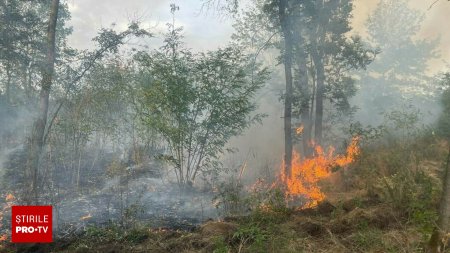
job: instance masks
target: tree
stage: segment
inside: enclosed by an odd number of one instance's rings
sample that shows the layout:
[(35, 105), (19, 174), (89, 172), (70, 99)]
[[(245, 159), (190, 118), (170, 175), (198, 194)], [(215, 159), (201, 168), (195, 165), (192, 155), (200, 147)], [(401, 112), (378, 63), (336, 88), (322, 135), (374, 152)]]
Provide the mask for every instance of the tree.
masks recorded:
[[(323, 138), (323, 122), (326, 121), (325, 107), (329, 105), (332, 112), (343, 112), (350, 114), (353, 109), (350, 105), (349, 99), (357, 92), (352, 71), (363, 68), (372, 62), (377, 52), (369, 47), (360, 37), (355, 36), (349, 38), (347, 34), (351, 30), (350, 21), (352, 9), (352, 1), (324, 1), (308, 0), (306, 1), (286, 1), (285, 11), (280, 13), (286, 16), (287, 25), (282, 24), (280, 17), (279, 1), (261, 1), (265, 4), (257, 2), (254, 8), (245, 12), (236, 25), (238, 32), (234, 37), (240, 45), (250, 44), (253, 48), (257, 38), (265, 44), (258, 44), (257, 53), (272, 46), (278, 47), (280, 51), (281, 61), (285, 66), (285, 75), (287, 72), (287, 90), (283, 96), (286, 112), (291, 110), (291, 121), (284, 117), (285, 125), (290, 121), (291, 127), (304, 129), (301, 135), (303, 153), (306, 157), (313, 154), (311, 141), (320, 144)], [(286, 151), (290, 145), (288, 136), (293, 137), (293, 133), (288, 134), (285, 127), (285, 137)], [(268, 32), (261, 32), (264, 28)], [(286, 60), (290, 67), (286, 67)]]
[(56, 27), (58, 16), (59, 4), (59, 0), (52, 0), (48, 23), (47, 36), (47, 47), (46, 62), (43, 68), (41, 84), (40, 99), (40, 104), (37, 118), (34, 123), (31, 140), (31, 145), (29, 159), (29, 165), (32, 170), (32, 178), (31, 191), (34, 196), (34, 202), (38, 205), (38, 182), (39, 160), (41, 154), (44, 146), (44, 136), (46, 127), (49, 104), (49, 100), (50, 92), (54, 75), (55, 53)]
[[(4, 73), (5, 83), (5, 93), (9, 104), (16, 105), (30, 104), (34, 109), (37, 95), (36, 88), (40, 85), (32, 80), (40, 80), (41, 68), (45, 63), (46, 48), (45, 44), (46, 38), (46, 26), (48, 17), (47, 15), (50, 8), (50, 1), (25, 1), (9, 0), (0, 2), (0, 38), (0, 64), (3, 68), (0, 74), (0, 79)], [(71, 32), (71, 28), (65, 26), (66, 22), (70, 17), (67, 5), (60, 3), (58, 13), (58, 19), (57, 26), (58, 34), (55, 41), (56, 47), (56, 58), (61, 58), (67, 48), (66, 41), (67, 37)]]
[[(436, 0), (429, 6), (428, 10), (430, 10), (434, 5), (440, 1), (441, 0)], [(450, 1), (450, 0), (447, 0), (449, 1)]]
[[(355, 94), (356, 89), (352, 72), (357, 69), (363, 69), (372, 62), (376, 52), (369, 47), (358, 36), (348, 37), (347, 33), (351, 31), (350, 21), (353, 4), (351, 0), (341, 1), (322, 1), (306, 1), (304, 5), (297, 7), (300, 13), (298, 21), (305, 24), (296, 26), (299, 42), (299, 60), (299, 69), (301, 73), (310, 73), (311, 82), (300, 78), (299, 82), (305, 83), (299, 85), (298, 105), (306, 135), (303, 144), (305, 151), (309, 153), (306, 147), (310, 141), (311, 132), (314, 124), (314, 143), (321, 145), (323, 138), (323, 127), (325, 102), (329, 101), (335, 111), (351, 114), (349, 99)], [(308, 63), (309, 57), (310, 71), (305, 67)]]
[(422, 39), (416, 39), (425, 15), (417, 10), (411, 9), (406, 0), (383, 0), (369, 17), (366, 24), (369, 36), (368, 40), (375, 47), (379, 48), (380, 53), (366, 71), (360, 74), (360, 91), (355, 98), (354, 103), (362, 106), (357, 116), (366, 123), (373, 124), (382, 120), (382, 113), (390, 108), (397, 107), (409, 101), (424, 108), (434, 103), (438, 88), (427, 74), (429, 60), (438, 57), (436, 50), (438, 40)]
[(138, 80), (141, 85), (139, 110), (143, 121), (148, 127), (156, 130), (167, 144), (167, 151), (159, 157), (173, 165), (178, 183), (184, 187), (192, 184), (200, 173), (207, 175), (214, 172), (220, 165), (218, 161), (220, 155), (225, 151), (224, 147), (230, 138), (239, 134), (252, 123), (259, 119), (261, 115), (251, 115), (256, 106), (251, 99), (264, 82), (268, 72), (264, 69), (257, 70), (254, 76), (250, 75), (254, 69), (251, 58), (243, 54), (239, 48), (229, 47), (205, 53), (195, 54), (182, 46), (181, 28), (176, 28), (173, 24), (169, 24), (169, 33), (165, 35), (164, 46), (150, 54), (140, 52), (136, 57), (137, 62), (141, 66)]
[[(36, 68), (41, 70), (40, 76), (41, 80), (38, 86), (39, 90), (39, 99), (36, 114), (29, 139), (28, 156), (26, 168), (27, 168), (30, 180), (30, 188), (25, 200), (29, 203), (33, 201), (37, 204), (39, 196), (38, 190), (40, 182), (39, 177), (39, 172), (40, 160), (42, 156), (47, 139), (54, 121), (65, 100), (62, 99), (55, 112), (49, 120), (48, 116), (51, 99), (51, 92), (55, 84), (64, 84), (65, 96), (75, 86), (94, 65), (98, 61), (104, 56), (109, 53), (117, 53), (119, 46), (123, 44), (126, 37), (131, 35), (140, 36), (146, 36), (150, 34), (144, 30), (140, 29), (137, 23), (132, 23), (125, 32), (117, 33), (111, 29), (102, 29), (101, 33), (94, 39), (99, 45), (99, 49), (92, 52), (84, 52), (78, 55), (81, 59), (81, 64), (73, 69), (74, 64), (63, 61), (75, 56), (78, 52), (67, 48), (65, 39), (72, 29), (65, 28), (65, 20), (70, 16), (66, 11), (66, 6), (61, 4), (57, 1), (53, 0), (50, 5), (44, 3), (33, 8), (41, 8), (48, 7), (48, 12), (49, 18), (47, 22), (47, 32), (45, 37), (36, 36), (35, 31), (41, 31), (39, 24), (35, 19), (39, 20), (41, 13), (36, 11), (31, 14), (25, 11), (28, 7), (34, 10), (31, 6), (25, 6), (23, 10), (17, 7), (17, 24), (12, 21), (12, 27), (21, 32), (23, 27), (26, 27), (30, 19), (34, 21), (37, 27), (34, 27), (30, 35), (24, 31), (23, 39), (16, 38), (11, 45), (6, 43), (14, 53), (21, 45), (25, 45), (31, 41), (33, 45), (45, 45), (43, 50), (39, 46), (31, 47), (31, 51), (24, 54), (22, 58), (26, 59), (24, 63), (14, 63), (15, 57), (5, 58), (6, 65), (11, 64), (23, 64), (26, 68), (30, 68), (28, 64), (32, 61), (36, 61)], [(66, 82), (58, 82), (58, 71), (64, 70), (66, 75)], [(38, 41), (45, 38), (45, 44)], [(11, 5), (4, 9), (12, 9)], [(21, 11), (27, 14), (19, 15)], [(42, 55), (40, 50), (46, 51)], [(31, 75), (28, 80), (31, 82)], [(5, 18), (10, 19), (7, 15)], [(4, 50), (1, 46), (0, 50)], [(19, 1), (22, 4), (26, 4)]]
[(286, 175), (290, 175), (291, 168), (292, 164), (292, 153), (293, 149), (292, 145), (292, 102), (293, 88), (292, 65), (292, 51), (293, 53), (292, 44), (292, 33), (291, 26), (292, 28), (291, 20), (288, 7), (288, 0), (279, 0), (278, 3), (279, 21), (281, 25), (281, 30), (283, 35), (284, 41), (284, 47), (285, 49), (283, 57), (284, 69), (285, 73), (286, 89), (284, 99), (284, 130), (285, 152), (284, 151), (285, 171)]

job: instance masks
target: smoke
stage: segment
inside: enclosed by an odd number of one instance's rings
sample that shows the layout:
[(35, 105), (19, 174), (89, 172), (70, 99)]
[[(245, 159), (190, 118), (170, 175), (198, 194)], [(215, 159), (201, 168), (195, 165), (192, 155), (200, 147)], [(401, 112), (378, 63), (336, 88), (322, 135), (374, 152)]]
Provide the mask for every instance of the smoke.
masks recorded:
[[(448, 22), (448, 14), (450, 11), (450, 4), (445, 1), (441, 1), (430, 9), (429, 8), (433, 1), (413, 0), (409, 0), (408, 3), (410, 7), (424, 14), (424, 18), (421, 29), (415, 39), (420, 40), (427, 40), (439, 38), (440, 42), (438, 48), (440, 52), (440, 56), (430, 61), (429, 70), (427, 74), (434, 75), (440, 72), (448, 70), (448, 59), (450, 59), (450, 34), (445, 26), (441, 25)], [(354, 8), (352, 24), (353, 29), (351, 33), (360, 35), (367, 38), (367, 29), (366, 24), (367, 18), (376, 8), (380, 0), (372, 1), (374, 0), (359, 0), (354, 2)]]
[(2, 151), (1, 153), (0, 151), (0, 178), (4, 178), (3, 177), (5, 173), (4, 165), (6, 160), (8, 156), (8, 152), (6, 152)]
[[(145, 161), (144, 170), (139, 170), (133, 165), (126, 166), (126, 172), (121, 175), (110, 175), (104, 179), (113, 160), (119, 155), (119, 163), (125, 164), (127, 159), (126, 151), (134, 144), (129, 132), (121, 130), (124, 136), (120, 136), (119, 140), (108, 140), (100, 146), (96, 140), (101, 134), (92, 136), (77, 159), (72, 158), (76, 153), (72, 150), (58, 150), (63, 158), (70, 160), (51, 164), (51, 180), (56, 181), (52, 187), (57, 190), (52, 200), (56, 210), (57, 227), (62, 232), (92, 224), (107, 224), (111, 222), (119, 223), (125, 226), (132, 226), (136, 220), (156, 226), (188, 229), (210, 218), (219, 218), (219, 213), (212, 203), (214, 193), (193, 189), (181, 189), (166, 176), (163, 167), (151, 161)], [(284, 91), (284, 80), (281, 68), (274, 68), (271, 79), (255, 98), (258, 108), (256, 113), (267, 114), (261, 123), (254, 124), (240, 136), (234, 137), (227, 146), (238, 148), (238, 152), (226, 155), (222, 158), (225, 167), (242, 169), (243, 183), (253, 182), (257, 178), (272, 179), (278, 171), (284, 150), (283, 119), (283, 104), (279, 97)], [(151, 1), (151, 9), (144, 9), (149, 1), (100, 1), (94, 5), (91, 1), (69, 1), (74, 32), (69, 41), (76, 48), (91, 48), (90, 41), (100, 27), (115, 22), (122, 27), (127, 21), (123, 10), (143, 9), (144, 22), (149, 26), (157, 24), (159, 28), (169, 19), (169, 1)], [(382, 97), (377, 103), (381, 106), (375, 110), (369, 102), (377, 93), (360, 91), (351, 104), (359, 108), (353, 120), (367, 124), (377, 125), (383, 123), (383, 113), (397, 109), (401, 104), (412, 104), (423, 113), (422, 123), (431, 124), (440, 112), (436, 96), (429, 99), (418, 99), (414, 96), (406, 99), (400, 96), (393, 102), (391, 97)], [(32, 110), (20, 107), (13, 107), (0, 102), (0, 178), (4, 177), (11, 154), (22, 149), (30, 130), (33, 117)], [(231, 30), (231, 21), (216, 20), (212, 22), (206, 22), (205, 17), (194, 15), (199, 5), (197, 0), (193, 6), (183, 3), (177, 25), (185, 25), (187, 37), (187, 44), (196, 50), (211, 49), (227, 43)], [(443, 60), (450, 58), (450, 34), (442, 24), (446, 23), (447, 14), (450, 10), (450, 4), (443, 3), (427, 12), (421, 32), (417, 36), (416, 40), (432, 38), (440, 35), (442, 39), (438, 47), (443, 53), (429, 64), (430, 72), (426, 73), (429, 83), (436, 82), (429, 77), (442, 69), (445, 65)], [(367, 0), (357, 0), (355, 4), (353, 24), (354, 32), (367, 36), (365, 23), (368, 15), (377, 7), (377, 1)], [(76, 179), (77, 165), (81, 184), (87, 184), (79, 189), (67, 187), (70, 182), (73, 186)], [(425, 9), (429, 7), (421, 0), (413, 0), (409, 2), (414, 8)], [(150, 13), (165, 13), (160, 16), (150, 17)], [(369, 85), (364, 80), (360, 79), (359, 86)], [(379, 85), (373, 89), (379, 93)], [(391, 55), (392, 59), (402, 56)], [(270, 66), (276, 61), (271, 59)]]
[(58, 221), (57, 221), (59, 233), (63, 233), (74, 227), (82, 227), (91, 224), (100, 225), (106, 225), (111, 222), (125, 226), (132, 226), (137, 222), (151, 225), (151, 227), (168, 227), (178, 229), (191, 229), (208, 219), (214, 219), (218, 218), (217, 212), (211, 201), (212, 195), (209, 193), (193, 190), (180, 189), (177, 185), (170, 183), (164, 183), (161, 178), (141, 177), (134, 179), (124, 183), (122, 178), (117, 177), (105, 182), (101, 190), (87, 194), (84, 194), (76, 198), (67, 198), (62, 200), (56, 205)]
[(254, 183), (255, 179), (259, 178), (268, 179), (275, 178), (282, 160), (284, 149), (284, 135), (283, 120), (284, 110), (283, 103), (280, 98), (282, 93), (284, 92), (283, 73), (281, 69), (276, 67), (273, 71), (270, 79), (255, 98), (255, 102), (258, 106), (256, 113), (266, 115), (261, 122), (250, 126), (242, 135), (232, 138), (228, 145), (232, 148), (237, 148), (237, 151), (224, 157), (224, 162), (227, 167), (243, 169), (240, 167), (245, 164), (242, 174), (243, 181), (249, 183)]
[(14, 106), (10, 105), (4, 101), (2, 96), (0, 95), (0, 167), (0, 178), (4, 178), (3, 177), (5, 173), (10, 154), (11, 154), (23, 148), (23, 144), (24, 144), (29, 133), (30, 128), (34, 115), (28, 108), (21, 106)]
[[(126, 2), (116, 0), (104, 2), (100, 1), (93, 5), (91, 1), (87, 0), (80, 1), (69, 1), (69, 9), (72, 15), (72, 20), (68, 23), (75, 28), (72, 34), (69, 38), (70, 45), (78, 49), (93, 49), (93, 44), (91, 38), (95, 37), (100, 28), (108, 27), (113, 23), (118, 30), (125, 30), (130, 21), (140, 21), (142, 28), (149, 29), (151, 33), (155, 34), (155, 37), (150, 40), (133, 42), (133, 46), (143, 43), (146, 47), (157, 48), (161, 45), (162, 40), (160, 34), (167, 31), (166, 23), (172, 23), (172, 18), (169, 5), (174, 1), (160, 0), (142, 0)], [(227, 44), (232, 33), (232, 20), (228, 19), (220, 18), (214, 15), (206, 15), (206, 10), (202, 10), (203, 1), (191, 0), (187, 1), (176, 1), (174, 2), (181, 8), (175, 15), (175, 25), (183, 28), (186, 44), (195, 51), (211, 50)]]

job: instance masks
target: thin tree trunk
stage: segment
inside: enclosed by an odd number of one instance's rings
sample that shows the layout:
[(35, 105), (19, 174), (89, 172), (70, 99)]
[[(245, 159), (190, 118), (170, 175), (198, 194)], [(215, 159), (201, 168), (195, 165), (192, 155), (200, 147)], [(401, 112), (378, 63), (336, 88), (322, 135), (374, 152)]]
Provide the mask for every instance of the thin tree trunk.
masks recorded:
[[(315, 118), (315, 126), (314, 130), (315, 142), (318, 145), (322, 145), (323, 135), (323, 113), (324, 109), (323, 106), (325, 90), (325, 70), (324, 63), (325, 59), (325, 54), (323, 50), (323, 43), (325, 42), (326, 30), (329, 21), (328, 17), (326, 20), (318, 21), (317, 28), (314, 37), (314, 43), (313, 48), (311, 53), (316, 71), (316, 95)], [(321, 13), (324, 8), (324, 0), (316, 0), (316, 6), (318, 15), (322, 15)]]
[(309, 112), (309, 119), (310, 119), (309, 123), (307, 127), (310, 134), (310, 141), (311, 143), (312, 135), (312, 131), (314, 123), (314, 117), (315, 100), (317, 84), (316, 74), (312, 58), (311, 61), (311, 71), (310, 71), (312, 79), (312, 85), (311, 83), (312, 89), (312, 91), (310, 97), (311, 102), (309, 103), (311, 104)]
[(302, 127), (303, 127), (302, 138), (302, 153), (305, 157), (309, 157), (311, 154), (310, 139), (311, 141), (311, 132), (309, 126), (311, 120), (310, 119), (309, 111), (310, 107), (310, 101), (309, 80), (308, 75), (307, 60), (308, 56), (306, 52), (305, 46), (305, 41), (302, 35), (301, 28), (297, 27), (298, 28), (294, 29), (295, 43), (297, 44), (295, 48), (296, 52), (296, 61), (298, 69), (298, 82), (297, 82), (300, 99), (299, 109)]
[[(300, 102), (300, 106), (301, 120), (303, 128), (302, 140), (303, 154), (305, 157), (309, 157), (311, 154), (311, 144), (310, 146), (311, 138), (311, 128), (309, 127), (311, 119), (309, 114), (310, 106), (310, 100), (309, 83), (307, 65), (306, 58), (307, 56), (302, 48), (299, 48), (298, 58), (299, 78)], [(303, 45), (303, 40), (300, 40), (300, 47)]]
[(427, 252), (434, 253), (439, 253), (443, 252), (444, 248), (443, 241), (444, 236), (449, 232), (450, 218), (450, 142), (449, 145), (448, 153), (445, 168), (444, 167), (443, 189), (440, 203), (438, 223), (432, 236), (430, 239), (428, 247)]
[(43, 140), (46, 127), (49, 103), (49, 96), (54, 74), (55, 52), (56, 28), (59, 4), (59, 0), (52, 0), (48, 25), (47, 36), (47, 48), (46, 63), (42, 72), (41, 89), (39, 97), (39, 110), (37, 118), (34, 123), (31, 142), (30, 163), (32, 172), (32, 183), (31, 185), (35, 203), (38, 204), (38, 181), (39, 159), (43, 150), (44, 144)]
[(288, 21), (288, 14), (286, 13), (287, 5), (287, 0), (279, 0), (279, 18), (284, 38), (285, 49), (284, 56), (285, 75), (286, 83), (285, 103), (284, 110), (284, 126), (285, 148), (284, 160), (285, 162), (285, 175), (289, 176), (290, 174), (292, 163), (292, 128), (291, 124), (292, 106), (292, 36), (289, 22)]
[(22, 68), (22, 85), (25, 91), (26, 98), (29, 99), (30, 97), (30, 91), (28, 87), (27, 76), (28, 76), (27, 71), (28, 64), (24, 64)]
[(11, 72), (10, 70), (11, 68), (9, 63), (6, 68), (6, 73), (7, 77), (6, 84), (6, 100), (8, 105), (12, 104), (11, 103)]
[(315, 135), (315, 142), (318, 146), (322, 144), (323, 132), (322, 133), (323, 127), (323, 103), (325, 90), (325, 86), (324, 84), (325, 80), (324, 67), (322, 59), (322, 55), (317, 51), (314, 52), (313, 58), (315, 67), (316, 68), (317, 78), (316, 98), (315, 100), (316, 104), (315, 117), (315, 127), (314, 131)]

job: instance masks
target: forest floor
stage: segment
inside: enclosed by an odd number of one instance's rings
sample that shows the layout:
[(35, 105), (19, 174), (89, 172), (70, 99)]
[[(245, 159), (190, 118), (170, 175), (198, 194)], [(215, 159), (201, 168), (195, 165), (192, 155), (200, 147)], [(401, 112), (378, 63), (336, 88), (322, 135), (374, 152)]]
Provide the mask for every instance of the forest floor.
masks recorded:
[(409, 223), (407, 218), (388, 204), (365, 197), (359, 193), (354, 193), (352, 198), (334, 203), (326, 201), (313, 208), (300, 210), (268, 211), (258, 211), (248, 216), (228, 218), (223, 221), (209, 221), (191, 232), (166, 229), (152, 229), (145, 226), (124, 231), (113, 227), (109, 228), (91, 228), (84, 235), (68, 240), (56, 240), (53, 244), (17, 245), (10, 245), (3, 249), (6, 252), (114, 252), (118, 253), (133, 252), (174, 252), (178, 253), (199, 252), (215, 252), (219, 253), (234, 252), (422, 252), (426, 241), (424, 234), (418, 225)]
[[(326, 195), (326, 200), (315, 207), (304, 209), (279, 207), (273, 208), (259, 208), (244, 216), (232, 216), (219, 221), (208, 221), (190, 231), (175, 230), (168, 228), (156, 228), (141, 223), (129, 229), (123, 229), (113, 225), (105, 227), (88, 227), (85, 232), (67, 239), (57, 239), (52, 244), (10, 244), (0, 248), (0, 252), (38, 252), (81, 253), (85, 252), (118, 253), (148, 252), (179, 253), (203, 252), (207, 253), (280, 252), (322, 252), (326, 253), (357, 252), (423, 252), (435, 225), (441, 185), (440, 176), (445, 149), (442, 141), (417, 140), (409, 146), (402, 146), (403, 153), (398, 152), (399, 148), (394, 146), (363, 150), (357, 163), (351, 169), (336, 173), (320, 184)], [(371, 172), (362, 168), (370, 168)]]

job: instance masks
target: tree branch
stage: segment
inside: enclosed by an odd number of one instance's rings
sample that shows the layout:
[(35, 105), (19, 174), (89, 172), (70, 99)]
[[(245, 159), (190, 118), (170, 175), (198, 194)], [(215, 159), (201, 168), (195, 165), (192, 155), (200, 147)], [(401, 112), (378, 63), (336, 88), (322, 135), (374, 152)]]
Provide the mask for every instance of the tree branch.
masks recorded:
[[(436, 0), (429, 6), (428, 11), (438, 2), (441, 0)], [(450, 0), (447, 0), (449, 1), (450, 1)]]

